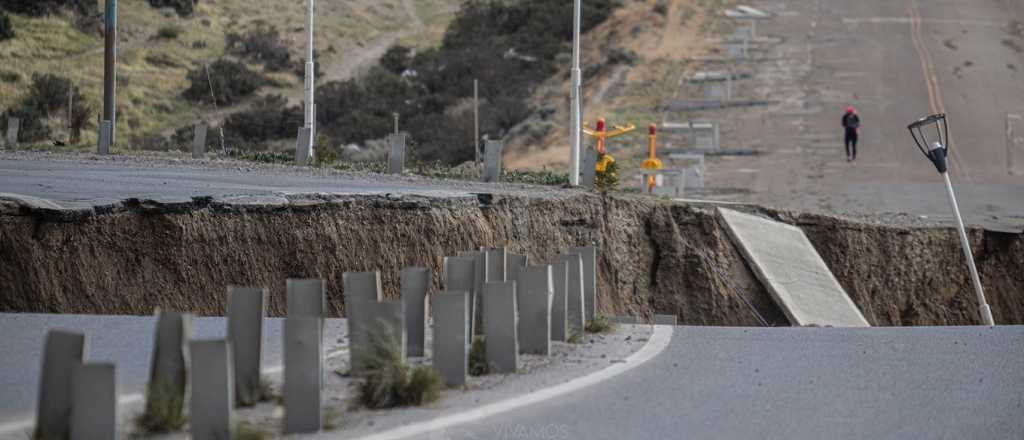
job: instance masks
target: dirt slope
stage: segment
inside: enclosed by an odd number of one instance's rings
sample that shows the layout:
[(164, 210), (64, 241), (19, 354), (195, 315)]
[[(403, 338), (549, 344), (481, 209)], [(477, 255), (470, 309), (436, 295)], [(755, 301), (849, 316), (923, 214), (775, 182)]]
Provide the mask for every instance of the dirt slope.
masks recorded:
[[(599, 246), (599, 308), (606, 314), (676, 313), (682, 323), (713, 325), (763, 325), (757, 314), (770, 324), (787, 324), (725, 234), (712, 208), (646, 199), (578, 193), (572, 196), (439, 199), (412, 197), (354, 196), (308, 199), (294, 198), (284, 205), (233, 205), (207, 200), (165, 205), (135, 201), (73, 213), (0, 205), (0, 311), (147, 314), (157, 307), (189, 310), (206, 315), (223, 313), (227, 284), (268, 286), (271, 290), (270, 314), (283, 315), (285, 277), (323, 277), (328, 280), (332, 313), (343, 313), (342, 272), (381, 269), (387, 297), (396, 298), (398, 270), (409, 265), (428, 265), (434, 272), (434, 284), (437, 288), (443, 256), (474, 247), (505, 245), (513, 252), (526, 253), (532, 262), (547, 261), (569, 246), (593, 243)], [(975, 306), (955, 234), (951, 229), (875, 226), (822, 217), (768, 211), (771, 216), (802, 226), (872, 325), (970, 324), (975, 321)], [(1000, 323), (1024, 323), (1024, 237), (973, 230), (970, 234), (995, 318)]]

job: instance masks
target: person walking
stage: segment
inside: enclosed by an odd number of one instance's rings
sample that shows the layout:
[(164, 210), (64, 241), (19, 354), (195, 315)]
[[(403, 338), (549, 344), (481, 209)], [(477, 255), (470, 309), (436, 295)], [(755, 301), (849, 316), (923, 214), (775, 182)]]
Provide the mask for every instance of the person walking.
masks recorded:
[(860, 118), (853, 106), (848, 106), (847, 110), (842, 119), (841, 124), (845, 130), (844, 139), (848, 162), (856, 160), (857, 153), (858, 131), (860, 124)]

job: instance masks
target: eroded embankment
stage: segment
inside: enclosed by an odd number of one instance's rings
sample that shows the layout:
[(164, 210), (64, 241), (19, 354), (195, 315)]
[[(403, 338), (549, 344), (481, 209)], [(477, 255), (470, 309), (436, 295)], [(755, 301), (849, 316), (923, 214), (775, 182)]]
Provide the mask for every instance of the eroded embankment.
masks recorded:
[[(352, 196), (324, 198), (294, 198), (279, 204), (236, 204), (205, 200), (170, 205), (133, 201), (109, 207), (72, 213), (7, 205), (0, 215), (0, 311), (80, 313), (149, 314), (157, 307), (188, 310), (205, 315), (223, 313), (227, 284), (268, 286), (271, 290), (269, 313), (283, 315), (286, 277), (321, 277), (328, 280), (332, 310), (343, 314), (341, 274), (346, 271), (381, 270), (387, 297), (397, 296), (398, 270), (409, 265), (429, 265), (437, 288), (443, 256), (482, 246), (506, 246), (513, 252), (527, 254), (532, 262), (547, 261), (570, 246), (593, 243), (600, 247), (598, 307), (607, 314), (675, 313), (686, 324), (733, 325), (787, 324), (785, 319), (727, 237), (713, 208), (632, 197), (605, 197), (578, 193), (574, 196), (533, 198), (496, 196), (448, 199), (416, 197)], [(974, 300), (953, 229), (920, 229), (867, 225), (818, 216), (796, 216), (782, 212), (761, 212), (802, 227), (872, 325), (967, 324), (976, 322)], [(970, 235), (997, 323), (1024, 323), (1024, 238), (973, 230)]]

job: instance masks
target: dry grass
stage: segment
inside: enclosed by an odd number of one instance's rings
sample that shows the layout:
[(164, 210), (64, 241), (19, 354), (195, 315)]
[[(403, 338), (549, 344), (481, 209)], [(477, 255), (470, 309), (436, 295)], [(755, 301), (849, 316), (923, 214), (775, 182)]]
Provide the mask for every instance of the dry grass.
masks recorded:
[[(229, 32), (242, 32), (259, 20), (275, 25), (295, 59), (302, 59), (305, 45), (305, 2), (282, 2), (275, 0), (220, 0), (216, 2), (199, 2), (197, 11), (192, 17), (182, 18), (165, 10), (152, 9), (146, 1), (136, 0), (119, 3), (118, 116), (118, 145), (126, 146), (132, 138), (151, 133), (169, 134), (176, 128), (190, 124), (199, 117), (220, 120), (211, 108), (193, 106), (180, 96), (187, 85), (185, 76), (189, 68), (214, 60), (224, 53), (224, 35)], [(103, 75), (103, 39), (98, 29), (84, 32), (75, 28), (68, 17), (33, 18), (10, 15), (18, 37), (0, 44), (0, 58), (8, 62), (0, 68), (5, 77), (17, 73), (21, 78), (11, 82), (0, 81), (0, 110), (13, 106), (23, 95), (33, 73), (61, 72), (81, 86), (84, 94), (100, 109)], [(317, 46), (323, 71), (328, 72), (351, 60), (350, 54), (359, 52), (361, 46), (378, 36), (403, 30), (410, 20), (401, 0), (349, 0), (317, 3)], [(459, 4), (459, 0), (428, 0), (429, 5), (417, 5), (420, 12), (433, 11), (426, 19), (425, 31), (433, 35), (422, 39), (410, 34), (412, 41), (437, 42), (450, 16), (439, 13)], [(294, 104), (301, 98), (302, 80), (298, 75), (287, 73), (272, 76), (284, 86), (274, 92), (285, 93)], [(81, 149), (91, 149), (97, 140), (94, 127), (83, 132)], [(176, 38), (158, 38), (159, 29), (180, 29)], [(63, 139), (61, 129), (54, 129), (54, 137)], [(51, 125), (56, 128), (62, 123), (51, 119)]]

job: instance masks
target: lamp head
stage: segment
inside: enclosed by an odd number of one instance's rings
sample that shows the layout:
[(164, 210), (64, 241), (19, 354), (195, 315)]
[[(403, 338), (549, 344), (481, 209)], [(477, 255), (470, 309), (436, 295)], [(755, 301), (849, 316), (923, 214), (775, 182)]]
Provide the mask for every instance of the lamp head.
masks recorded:
[(940, 173), (945, 173), (947, 170), (946, 159), (949, 145), (948, 132), (948, 127), (945, 114), (940, 113), (926, 116), (919, 119), (908, 125), (908, 128), (918, 148), (933, 164)]

